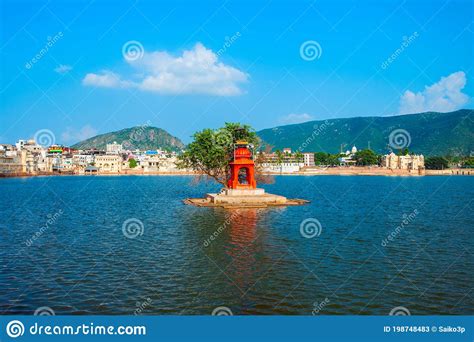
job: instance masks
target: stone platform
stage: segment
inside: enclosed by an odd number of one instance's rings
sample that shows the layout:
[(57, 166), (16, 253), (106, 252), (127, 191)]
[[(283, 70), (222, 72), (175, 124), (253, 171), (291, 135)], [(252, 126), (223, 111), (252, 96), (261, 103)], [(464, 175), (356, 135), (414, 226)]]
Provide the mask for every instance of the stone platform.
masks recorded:
[(265, 193), (264, 189), (224, 189), (219, 193), (208, 193), (205, 198), (189, 198), (183, 201), (186, 204), (204, 207), (244, 208), (264, 208), (270, 206), (288, 206), (301, 205), (309, 202), (301, 199), (288, 199), (283, 196)]

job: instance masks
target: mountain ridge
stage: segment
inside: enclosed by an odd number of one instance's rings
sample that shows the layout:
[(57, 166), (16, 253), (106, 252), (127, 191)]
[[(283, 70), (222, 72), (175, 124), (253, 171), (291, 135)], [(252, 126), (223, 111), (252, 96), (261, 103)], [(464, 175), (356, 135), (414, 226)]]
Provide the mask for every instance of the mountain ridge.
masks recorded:
[(161, 128), (150, 126), (136, 126), (98, 135), (79, 142), (71, 146), (72, 148), (79, 149), (87, 149), (96, 148), (105, 150), (106, 144), (115, 142), (120, 143), (126, 148), (131, 150), (136, 149), (144, 150), (159, 149), (174, 151), (179, 151), (185, 148), (184, 143), (178, 138), (172, 135), (165, 130)]
[(367, 148), (370, 140), (370, 146), (375, 152), (386, 153), (390, 150), (388, 147), (390, 134), (396, 130), (403, 130), (407, 132), (406, 138), (410, 140), (408, 147), (413, 152), (428, 155), (466, 155), (474, 151), (474, 111), (470, 109), (463, 109), (446, 113), (430, 112), (383, 117), (379, 116), (343, 118), (310, 121), (298, 124), (285, 125), (259, 130), (257, 134), (267, 146), (272, 146), (273, 150), (288, 147), (297, 150), (312, 152), (322, 151), (330, 153), (340, 152), (342, 143), (344, 151), (355, 145), (359, 148)]

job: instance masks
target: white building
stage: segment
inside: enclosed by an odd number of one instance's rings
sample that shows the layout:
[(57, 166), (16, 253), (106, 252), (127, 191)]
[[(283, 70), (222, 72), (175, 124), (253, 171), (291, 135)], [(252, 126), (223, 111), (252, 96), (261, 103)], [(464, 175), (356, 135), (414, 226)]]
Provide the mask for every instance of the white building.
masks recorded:
[(424, 155), (412, 155), (398, 156), (393, 152), (389, 154), (382, 157), (382, 166), (391, 169), (417, 170), (421, 170), (425, 168), (424, 161)]
[(112, 173), (120, 173), (122, 170), (122, 157), (118, 155), (97, 155), (95, 158), (95, 165), (98, 169), (99, 167), (99, 172)]
[(358, 151), (355, 145), (354, 145), (351, 150), (352, 151), (347, 150), (345, 153), (345, 156), (338, 158), (339, 161), (341, 165), (347, 165), (345, 166), (355, 165), (356, 163), (356, 162), (353, 158), (354, 156), (357, 152)]
[(72, 156), (73, 165), (81, 167), (85, 167), (94, 163), (94, 155), (84, 154), (76, 154)]
[(109, 144), (106, 145), (106, 153), (109, 154), (121, 154), (123, 150), (123, 148), (122, 144), (116, 144), (118, 143), (114, 141), (113, 143)]
[(300, 171), (301, 168), (305, 166), (304, 163), (293, 162), (289, 161), (290, 162), (274, 163), (262, 163), (262, 171), (266, 172), (277, 173), (292, 173)]
[(304, 161), (304, 166), (315, 166), (315, 164), (314, 153), (310, 152), (306, 153), (303, 153)]

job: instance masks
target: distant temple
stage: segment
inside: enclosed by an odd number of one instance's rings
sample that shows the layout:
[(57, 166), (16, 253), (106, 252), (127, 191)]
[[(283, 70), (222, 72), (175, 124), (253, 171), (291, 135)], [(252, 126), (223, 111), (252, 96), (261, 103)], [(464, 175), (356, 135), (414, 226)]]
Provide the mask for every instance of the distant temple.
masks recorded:
[(395, 169), (414, 170), (419, 171), (417, 170), (422, 170), (425, 168), (424, 161), (424, 155), (411, 155), (399, 156), (392, 152), (389, 154), (382, 157), (382, 166), (391, 169)]
[(256, 189), (255, 170), (255, 164), (253, 158), (252, 146), (245, 141), (237, 141), (234, 146), (233, 161), (229, 163), (231, 172), (230, 178), (228, 181), (228, 187), (231, 189)]

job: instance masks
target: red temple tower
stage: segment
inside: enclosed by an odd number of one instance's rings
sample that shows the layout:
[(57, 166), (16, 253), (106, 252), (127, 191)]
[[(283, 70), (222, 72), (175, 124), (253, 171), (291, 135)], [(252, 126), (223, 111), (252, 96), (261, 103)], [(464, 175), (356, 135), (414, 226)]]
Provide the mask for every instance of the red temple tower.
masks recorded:
[(253, 158), (252, 145), (245, 141), (237, 141), (234, 147), (234, 152), (233, 161), (229, 163), (231, 169), (231, 173), (230, 178), (228, 181), (228, 187), (232, 189), (256, 189), (255, 170), (255, 164)]

